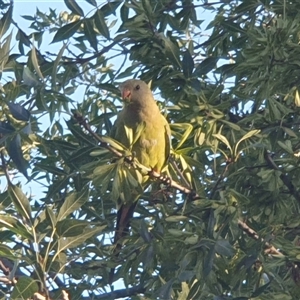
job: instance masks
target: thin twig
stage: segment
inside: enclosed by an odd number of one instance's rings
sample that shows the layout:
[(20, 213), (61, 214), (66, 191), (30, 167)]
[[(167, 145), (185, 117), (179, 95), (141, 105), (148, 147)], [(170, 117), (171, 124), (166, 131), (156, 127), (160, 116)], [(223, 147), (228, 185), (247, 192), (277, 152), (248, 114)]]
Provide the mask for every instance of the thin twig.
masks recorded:
[(228, 170), (229, 166), (232, 162), (227, 162), (226, 166), (223, 172), (219, 177), (214, 187), (213, 188), (209, 197), (209, 199), (213, 199), (213, 198), (218, 187), (220, 183), (224, 178)]
[(272, 245), (268, 242), (264, 241), (259, 235), (259, 234), (247, 225), (244, 221), (240, 220), (238, 220), (238, 225), (247, 235), (255, 240), (264, 242), (266, 248), (265, 251), (266, 254), (278, 255), (279, 256), (285, 256), (279, 251)]
[(7, 166), (3, 152), (3, 149), (1, 152), (1, 158), (2, 168), (6, 177), (8, 184), (11, 184), (11, 182), (7, 167)]
[(147, 290), (146, 289), (143, 285), (139, 285), (134, 287), (120, 290), (113, 291), (109, 293), (106, 293), (102, 295), (97, 296), (93, 299), (116, 299), (128, 297), (142, 293), (143, 293)]
[(185, 185), (189, 187), (190, 186), (188, 182), (184, 176), (182, 172), (179, 168), (175, 161), (173, 156), (172, 155), (169, 159), (170, 162), (173, 167), (180, 176), (183, 181)]
[(101, 56), (105, 53), (106, 53), (114, 46), (118, 43), (118, 41), (114, 41), (109, 45), (107, 46), (102, 48), (102, 50), (89, 57), (85, 58), (78, 58), (78, 57), (74, 60), (70, 60), (70, 58), (64, 57), (62, 58), (66, 60), (68, 60), (63, 63), (65, 65), (76, 63), (83, 64), (97, 58)]

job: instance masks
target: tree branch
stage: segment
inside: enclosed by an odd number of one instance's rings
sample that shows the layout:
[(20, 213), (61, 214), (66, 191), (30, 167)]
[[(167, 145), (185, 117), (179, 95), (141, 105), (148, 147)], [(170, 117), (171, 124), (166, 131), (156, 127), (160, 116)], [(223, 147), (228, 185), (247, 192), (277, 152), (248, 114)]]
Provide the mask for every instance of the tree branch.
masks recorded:
[(279, 167), (278, 167), (274, 161), (271, 156), (271, 153), (266, 150), (264, 154), (264, 157), (268, 165), (271, 169), (276, 170), (281, 172), (280, 177), (280, 178), (289, 191), (292, 196), (300, 203), (300, 196), (295, 187), (287, 175), (283, 173)]
[(66, 65), (76, 63), (83, 64), (88, 62), (101, 56), (105, 53), (107, 52), (114, 46), (118, 43), (118, 41), (114, 41), (109, 45), (107, 46), (102, 48), (102, 50), (89, 57), (85, 58), (77, 58), (73, 60), (70, 60), (70, 58), (64, 57), (63, 58), (68, 61), (65, 61), (64, 64)]
[(112, 291), (112, 292), (97, 296), (94, 297), (94, 299), (116, 299), (123, 298), (135, 295), (140, 293), (144, 293), (146, 290), (146, 288), (144, 286), (140, 285), (134, 287), (120, 290)]
[(265, 254), (269, 254), (281, 256), (285, 256), (280, 252), (272, 245), (268, 242), (264, 241), (258, 234), (258, 233), (248, 226), (244, 221), (240, 220), (238, 220), (238, 225), (247, 235), (255, 240), (264, 242), (265, 246)]
[[(157, 179), (182, 192), (189, 195), (192, 201), (201, 198), (195, 192), (195, 191), (190, 188), (185, 187), (174, 181), (158, 173), (151, 169), (144, 166), (141, 166), (143, 170), (147, 170), (147, 176), (150, 176), (152, 178)], [(258, 233), (251, 228), (242, 220), (238, 220), (238, 226), (250, 237), (257, 241), (261, 240), (265, 245), (265, 254), (270, 254), (274, 255), (283, 256), (284, 255), (268, 242), (264, 241), (258, 234)], [(84, 119), (81, 115), (76, 113), (74, 117), (78, 122), (82, 126), (94, 137), (96, 141), (100, 142), (100, 146), (106, 148), (119, 158), (124, 157), (122, 153), (118, 151), (109, 145), (98, 135), (92, 130), (86, 119)], [(224, 178), (229, 166), (232, 162), (228, 162), (223, 172), (218, 179), (214, 187), (210, 196), (211, 200), (219, 184)], [(118, 292), (112, 292), (112, 296), (117, 297), (125, 297), (131, 294), (123, 294), (124, 290), (120, 290), (120, 294), (124, 296), (113, 294)], [(271, 158), (267, 156), (269, 162), (274, 169), (279, 170), (279, 169)], [(133, 158), (128, 156), (128, 162), (133, 164)], [(99, 299), (103, 299), (107, 297), (107, 293), (104, 298), (96, 298)]]
[[(134, 163), (134, 158), (135, 157), (131, 156), (124, 157), (124, 155), (113, 147), (104, 141), (104, 139), (93, 131), (90, 126), (86, 119), (82, 118), (84, 117), (78, 113), (74, 113), (73, 115), (74, 117), (81, 126), (91, 134), (96, 141), (100, 142), (99, 146), (105, 148), (114, 154), (116, 157), (125, 159), (127, 163), (132, 164)], [(182, 192), (182, 193), (189, 194), (194, 198), (199, 198), (199, 197), (192, 189), (185, 187), (165, 176), (157, 172), (150, 168), (148, 168), (138, 163), (138, 167), (142, 170), (142, 172), (153, 179), (157, 179), (171, 187), (172, 187)]]

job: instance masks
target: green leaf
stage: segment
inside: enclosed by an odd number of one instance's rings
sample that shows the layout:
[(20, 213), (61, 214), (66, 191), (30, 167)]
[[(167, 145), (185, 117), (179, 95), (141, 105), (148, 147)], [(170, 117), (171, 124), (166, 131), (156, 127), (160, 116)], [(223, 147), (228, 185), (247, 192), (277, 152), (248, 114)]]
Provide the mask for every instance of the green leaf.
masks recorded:
[(47, 206), (46, 207), (45, 212), (48, 220), (50, 220), (52, 227), (53, 231), (56, 227), (57, 222), (56, 217), (52, 209), (53, 208), (51, 208)]
[(181, 147), (190, 135), (193, 129), (193, 126), (191, 124), (187, 123), (171, 123), (170, 126), (172, 130), (175, 129), (180, 130), (184, 129), (185, 130), (183, 134), (179, 137), (179, 136), (177, 137), (181, 140), (180, 141), (177, 146), (175, 150), (176, 151)]
[(128, 149), (126, 147), (116, 140), (110, 137), (106, 136), (102, 136), (101, 138), (103, 141), (103, 142), (108, 144), (115, 149), (119, 151), (128, 151)]
[(245, 33), (245, 30), (241, 28), (241, 27), (238, 23), (234, 23), (234, 21), (231, 21), (227, 20), (221, 23), (224, 28), (230, 32)]
[(84, 147), (83, 147), (79, 149), (78, 150), (73, 152), (68, 159), (65, 160), (69, 163), (74, 162), (74, 163), (78, 163), (78, 160), (82, 160), (82, 161), (86, 159), (87, 157), (92, 156), (91, 153), (92, 153), (91, 150), (93, 149), (101, 150), (105, 152), (103, 153), (107, 153), (108, 150), (106, 149), (92, 148), (90, 146)]
[(11, 296), (12, 299), (28, 299), (33, 298), (34, 293), (38, 292), (39, 290), (38, 284), (33, 278), (25, 276), (20, 276), (22, 277), (19, 277), (16, 283), (13, 288), (13, 290), (10, 296)]
[(37, 163), (35, 167), (38, 169), (49, 172), (49, 173), (60, 176), (66, 176), (67, 174), (64, 170), (53, 166), (51, 166), (47, 164)]
[(179, 216), (173, 215), (175, 216), (170, 216), (166, 218), (165, 219), (166, 222), (174, 223), (183, 221), (187, 220), (187, 217), (182, 215), (177, 215)]
[(58, 68), (60, 61), (61, 63), (62, 56), (64, 52), (67, 47), (67, 46), (66, 42), (61, 49), (60, 49), (54, 62), (53, 68), (52, 75), (51, 85), (53, 90), (56, 91), (58, 90), (57, 85), (57, 80), (56, 80), (59, 68)]
[(89, 155), (93, 157), (102, 156), (107, 154), (111, 152), (109, 150), (104, 148), (105, 149), (97, 149), (91, 152), (90, 153)]
[(25, 85), (32, 87), (36, 87), (40, 85), (41, 84), (36, 77), (31, 71), (28, 67), (24, 67), (23, 72), (23, 80)]
[(69, 219), (65, 219), (58, 222), (56, 228), (57, 234), (61, 237), (71, 237), (78, 236), (84, 232), (87, 227), (90, 227), (90, 222), (85, 221), (81, 220)]
[(12, 31), (4, 40), (2, 43), (2, 47), (0, 49), (0, 61), (3, 69), (4, 68), (5, 70), (5, 66), (6, 66), (9, 59), (9, 55), (11, 51), (11, 47)]
[(116, 164), (104, 164), (106, 165), (102, 165), (95, 168), (93, 172), (93, 175), (99, 177), (103, 178), (107, 176), (116, 166)]
[(59, 211), (57, 218), (57, 221), (60, 221), (64, 219), (70, 214), (76, 210), (77, 210), (86, 202), (87, 202), (89, 195), (89, 191), (88, 186), (81, 191), (79, 192), (74, 192), (69, 195), (65, 200)]
[(44, 80), (44, 78), (39, 66), (36, 52), (36, 49), (33, 45), (31, 52), (31, 58), (33, 66), (36, 72), (40, 79)]
[(221, 255), (227, 256), (229, 257), (233, 256), (235, 252), (233, 247), (231, 245), (228, 240), (218, 240), (215, 245), (215, 249), (218, 254)]
[(294, 155), (294, 152), (292, 146), (291, 141), (287, 140), (283, 143), (282, 141), (277, 141), (278, 145), (288, 153), (292, 155)]
[(73, 237), (67, 238), (62, 238), (58, 240), (58, 249), (56, 255), (67, 249), (75, 248), (85, 242), (88, 238), (95, 237), (101, 234), (106, 227), (106, 225), (102, 226), (98, 226), (93, 228), (88, 228), (84, 230), (81, 234)]
[(4, 122), (0, 121), (0, 133), (5, 135), (9, 134), (7, 135), (14, 133), (15, 131), (14, 127), (12, 125), (11, 126), (9, 122)]
[(23, 216), (27, 221), (31, 221), (31, 208), (29, 200), (19, 187), (11, 184), (8, 187), (8, 193), (16, 208), (19, 214)]
[(154, 298), (163, 299), (171, 299), (172, 289), (173, 284), (176, 279), (173, 278), (166, 283), (156, 291), (155, 290), (155, 294), (158, 296)]
[(236, 156), (238, 151), (238, 147), (241, 142), (252, 137), (252, 136), (256, 135), (260, 133), (260, 130), (251, 130), (240, 139), (235, 146), (234, 152), (234, 156)]
[(0, 256), (3, 257), (7, 258), (14, 259), (15, 257), (11, 249), (7, 246), (3, 244), (1, 244), (0, 247)]
[(125, 1), (120, 10), (120, 13), (121, 19), (123, 23), (127, 21), (128, 20), (129, 10), (128, 5)]
[(255, 290), (251, 295), (251, 299), (252, 297), (255, 298), (259, 296), (264, 293), (264, 294), (267, 293), (266, 291), (272, 282), (273, 281), (272, 279), (274, 278), (271, 278), (271, 280), (265, 284), (261, 286), (256, 289)]
[(208, 276), (212, 270), (213, 268), (213, 264), (215, 257), (215, 247), (211, 246), (208, 252), (206, 253), (203, 266), (203, 274), (204, 278)]
[(7, 104), (12, 115), (15, 119), (22, 121), (29, 121), (31, 113), (21, 105), (17, 103), (9, 102)]
[(99, 31), (105, 38), (110, 39), (110, 35), (109, 30), (105, 21), (105, 19), (104, 14), (103, 14), (101, 9), (98, 9), (94, 15), (93, 17), (95, 24), (96, 27)]
[(230, 151), (231, 155), (233, 153), (232, 149), (229, 143), (229, 142), (226, 137), (220, 134), (214, 134), (212, 135), (221, 141), (227, 146)]
[(91, 5), (96, 7), (97, 5), (97, 4), (96, 0), (84, 0), (88, 3), (91, 4)]
[(187, 78), (191, 77), (192, 73), (193, 73), (194, 65), (194, 61), (189, 51), (190, 50), (186, 50), (183, 56), (182, 64), (183, 72), (184, 76)]
[(32, 239), (32, 235), (28, 232), (26, 227), (17, 219), (13, 217), (8, 216), (0, 215), (0, 225), (2, 225), (2, 227), (6, 228), (12, 232), (19, 235), (25, 239), (33, 240)]
[(118, 0), (116, 1), (110, 1), (106, 3), (106, 4), (101, 7), (101, 9), (105, 17), (110, 16), (108, 15), (112, 14), (116, 15), (116, 10), (120, 4), (122, 4), (123, 1)]
[(162, 34), (160, 34), (160, 36), (162, 39), (163, 40), (166, 51), (166, 53), (169, 59), (179, 68), (181, 68), (181, 63), (179, 57), (179, 50), (178, 45), (176, 45), (167, 37)]
[(197, 74), (197, 76), (205, 75), (209, 73), (210, 71), (216, 67), (217, 62), (219, 58), (217, 57), (208, 57), (205, 59), (196, 67), (195, 74)]
[(168, 229), (168, 232), (172, 235), (178, 237), (185, 235), (185, 232), (181, 230), (177, 229), (176, 229), (170, 228), (172, 229)]
[(9, 8), (3, 15), (0, 21), (0, 39), (2, 38), (9, 28), (12, 22), (13, 5), (11, 4), (9, 7)]
[(84, 13), (80, 6), (77, 4), (75, 0), (64, 0), (64, 1), (66, 5), (72, 12), (73, 13), (77, 15), (84, 16)]
[(88, 145), (96, 146), (93, 140), (90, 136), (83, 132), (81, 128), (78, 124), (75, 124), (71, 121), (73, 120), (70, 120), (66, 122), (68, 127), (74, 136), (82, 143), (84, 142), (85, 143)]
[(80, 27), (82, 23), (82, 20), (78, 20), (64, 26), (57, 31), (51, 43), (53, 43), (58, 42), (63, 40), (68, 39), (74, 35), (78, 30)]
[(234, 123), (230, 122), (226, 120), (220, 120), (221, 122), (227, 125), (233, 129), (237, 131), (240, 131), (241, 129), (242, 128), (238, 125)]
[(290, 136), (292, 137), (297, 138), (297, 136), (295, 132), (291, 129), (286, 127), (282, 127), (282, 128), (285, 132), (286, 133)]
[(28, 179), (27, 170), (29, 166), (29, 163), (24, 159), (22, 151), (21, 137), (20, 134), (16, 134), (9, 143), (7, 151), (19, 171)]
[(84, 32), (86, 37), (90, 44), (94, 49), (96, 51), (98, 51), (98, 46), (97, 42), (96, 33), (94, 29), (94, 22), (92, 18), (88, 18), (90, 19), (85, 19), (83, 25), (84, 23)]

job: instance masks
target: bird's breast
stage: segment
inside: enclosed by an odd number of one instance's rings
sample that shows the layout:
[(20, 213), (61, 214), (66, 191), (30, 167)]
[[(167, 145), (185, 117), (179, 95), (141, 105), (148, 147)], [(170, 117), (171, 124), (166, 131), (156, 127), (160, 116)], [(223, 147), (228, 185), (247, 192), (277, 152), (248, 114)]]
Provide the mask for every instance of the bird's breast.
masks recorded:
[(151, 148), (156, 146), (157, 144), (157, 139), (142, 139), (141, 138), (140, 143), (143, 148)]

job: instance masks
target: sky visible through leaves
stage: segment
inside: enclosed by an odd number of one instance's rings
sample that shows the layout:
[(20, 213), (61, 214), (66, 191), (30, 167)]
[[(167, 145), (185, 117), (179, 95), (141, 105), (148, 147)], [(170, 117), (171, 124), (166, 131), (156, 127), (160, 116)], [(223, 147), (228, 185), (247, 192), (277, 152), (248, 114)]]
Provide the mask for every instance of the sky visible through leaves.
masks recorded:
[[(30, 22), (23, 18), (22, 16), (30, 16), (36, 13), (37, 9), (42, 12), (48, 12), (49, 8), (54, 9), (58, 12), (69, 11), (63, 1), (25, 1), (20, 0), (15, 2), (13, 13), (13, 19), (17, 22), (18, 26), (24, 30), (28, 36), (33, 30), (29, 26)], [(43, 188), (40, 184), (33, 182), (26, 184), (26, 179), (20, 176), (21, 177), (16, 177), (17, 181), (21, 181), (24, 188), (26, 190), (34, 197), (41, 198)], [(53, 39), (54, 34), (48, 34), (47, 36), (45, 32), (45, 37), (49, 36), (48, 39), (44, 39), (40, 49), (43, 51), (47, 51), (51, 53), (57, 54), (60, 49), (61, 45), (60, 43), (50, 43)], [(196, 9), (198, 19), (203, 20), (202, 27), (201, 25), (203, 31), (214, 16), (212, 12), (205, 11), (201, 8)], [(83, 86), (78, 88), (73, 96), (75, 101), (81, 102), (84, 96), (85, 87)], [(87, 15), (91, 10), (91, 6), (83, 1), (78, 1), (79, 5), (84, 11)], [(111, 62), (118, 68), (121, 62), (118, 56), (117, 58)], [(208, 30), (203, 36), (199, 37), (204, 40), (208, 38), (209, 32)], [(64, 122), (64, 119), (68, 119), (68, 116), (60, 115), (59, 119)], [(46, 121), (45, 125), (49, 122), (46, 116), (42, 122)], [(130, 62), (127, 61), (127, 65), (124, 66), (124, 70)], [(156, 92), (155, 95), (157, 99), (159, 96)], [(116, 29), (119, 26), (115, 26)], [(45, 128), (49, 126), (47, 125)]]
[[(33, 31), (29, 26), (30, 22), (23, 18), (22, 16), (29, 16), (34, 15), (37, 9), (42, 12), (47, 12), (49, 8), (54, 9), (58, 12), (68, 11), (63, 1), (15, 1), (13, 13), (13, 18), (21, 29), (28, 35)], [(24, 190), (32, 196), (30, 197), (39, 199), (43, 198), (43, 188), (39, 183), (32, 181), (30, 183), (26, 183), (26, 179), (20, 175), (14, 179), (22, 184)], [(51, 44), (54, 34), (45, 34), (40, 50), (49, 52), (57, 55), (57, 54), (61, 47), (61, 43), (55, 43)], [(204, 20), (202, 29), (203, 31), (213, 17), (213, 13), (205, 11), (200, 7), (197, 11), (198, 19)], [(84, 96), (85, 87), (83, 86), (77, 89), (76, 93), (72, 96), (73, 100), (81, 102)], [(86, 2), (78, 1), (78, 3), (87, 15), (91, 11), (92, 11), (90, 6)], [(122, 288), (124, 283), (120, 280), (115, 283), (115, 288)], [(121, 63), (118, 58), (111, 62), (118, 68)], [(204, 35), (199, 37), (199, 39), (207, 40), (209, 32)], [(68, 118), (68, 116), (60, 115), (59, 117), (61, 121)], [(49, 126), (49, 122), (46, 116), (45, 119), (45, 128)], [(127, 61), (126, 65), (124, 65), (124, 70), (130, 62)], [(156, 97), (160, 96), (156, 93)], [(113, 27), (117, 28), (118, 26)]]

